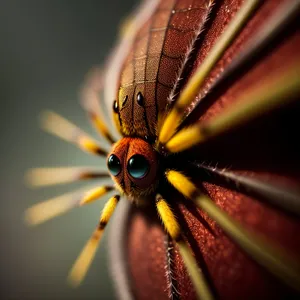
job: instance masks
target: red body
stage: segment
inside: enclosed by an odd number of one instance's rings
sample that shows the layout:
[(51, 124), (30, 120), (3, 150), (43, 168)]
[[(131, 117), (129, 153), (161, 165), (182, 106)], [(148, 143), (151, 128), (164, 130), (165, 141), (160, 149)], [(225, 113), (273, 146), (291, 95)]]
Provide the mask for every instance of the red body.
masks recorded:
[[(137, 33), (130, 53), (125, 62), (120, 78), (120, 87), (118, 93), (118, 101), (121, 112), (123, 135), (156, 135), (157, 114), (164, 109), (168, 103), (168, 99), (176, 99), (176, 89), (182, 89), (193, 73), (203, 60), (227, 25), (241, 6), (242, 0), (233, 0), (215, 1), (214, 7), (208, 7), (211, 1), (162, 0), (150, 20), (145, 23)], [(235, 172), (273, 182), (279, 181), (294, 186), (300, 186), (300, 150), (293, 132), (300, 110), (297, 103), (258, 120), (253, 125), (245, 126), (216, 140), (187, 153), (191, 157), (228, 167)], [(221, 299), (286, 299), (295, 293), (275, 279), (254, 261), (228, 238), (217, 225), (200, 210), (194, 215), (178, 203), (175, 212), (184, 224), (185, 232), (201, 266), (207, 271), (217, 297)], [(167, 262), (165, 233), (159, 219), (145, 217), (145, 211), (132, 207), (128, 217), (127, 242), (121, 250), (129, 264), (129, 281), (131, 290), (137, 299), (169, 299), (170, 291), (165, 267)], [(267, 237), (274, 243), (286, 249), (291, 255), (299, 258), (300, 248), (300, 220), (254, 198), (216, 184), (204, 182), (199, 177), (199, 186), (203, 185), (209, 196), (224, 210), (247, 228)], [(279, 36), (269, 49), (256, 58), (254, 64), (241, 71), (241, 75), (222, 88), (219, 93), (208, 105), (203, 105), (195, 120), (204, 121), (217, 116), (225, 109), (234, 105), (238, 96), (257, 85), (272, 72), (280, 72), (300, 59), (300, 39), (299, 24), (294, 23)], [(199, 96), (205, 94), (216, 79), (226, 68), (234, 57), (239, 54), (259, 29), (267, 25), (269, 19), (284, 1), (278, 0), (264, 1), (216, 66), (199, 92)], [(175, 248), (173, 276), (182, 299), (195, 299), (194, 291), (181, 258)], [(135, 101), (138, 92), (144, 93), (145, 107), (139, 106)], [(182, 62), (191, 54), (193, 58), (181, 73)], [(176, 82), (180, 75), (184, 75), (182, 81)], [(123, 99), (128, 95), (127, 103), (123, 104)], [(192, 45), (195, 49), (190, 53)]]

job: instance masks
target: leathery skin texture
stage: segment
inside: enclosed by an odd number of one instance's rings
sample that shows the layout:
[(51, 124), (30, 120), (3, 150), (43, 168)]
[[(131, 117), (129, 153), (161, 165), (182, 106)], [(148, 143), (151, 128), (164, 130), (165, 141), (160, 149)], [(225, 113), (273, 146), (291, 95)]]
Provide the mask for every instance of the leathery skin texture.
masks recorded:
[[(300, 105), (296, 103), (259, 118), (253, 123), (223, 135), (215, 140), (188, 152), (191, 157), (227, 168), (231, 171), (255, 178), (273, 182), (277, 181), (292, 186), (299, 186), (300, 178), (299, 146), (294, 132), (300, 111)], [(184, 207), (178, 200), (186, 201), (178, 197), (169, 200), (175, 205), (175, 211), (201, 267), (208, 275), (216, 297), (220, 299), (290, 299), (296, 296), (295, 292), (277, 280), (260, 266), (224, 234), (217, 224), (199, 209), (192, 210)], [(154, 213), (145, 217), (147, 211), (135, 208), (131, 210), (126, 251), (129, 264), (131, 284), (134, 295), (137, 299), (169, 299), (170, 295), (166, 273), (166, 240), (164, 231)], [(228, 188), (221, 184), (202, 182), (200, 176), (195, 175), (194, 179), (216, 204), (251, 231), (261, 234), (273, 243), (283, 248), (292, 256), (299, 257), (300, 249), (300, 223), (298, 219), (247, 194)], [(256, 86), (266, 77), (289, 68), (300, 56), (300, 41), (299, 26), (294, 22), (263, 55), (256, 58), (255, 63), (227, 86), (222, 89), (217, 98), (212, 99), (195, 114), (194, 119), (203, 122), (220, 114), (231, 105), (234, 105), (238, 96)], [(262, 4), (226, 52), (206, 81), (199, 94), (206, 92), (217, 77), (243, 48), (251, 37), (268, 22), (268, 19), (284, 1), (276, 0), (267, 0)], [(189, 73), (185, 78), (185, 82), (203, 60), (220, 34), (239, 8), (243, 1), (216, 1), (207, 26), (204, 30), (194, 63)], [(172, 250), (173, 260), (173, 274), (180, 299), (195, 299), (194, 289), (176, 248)]]

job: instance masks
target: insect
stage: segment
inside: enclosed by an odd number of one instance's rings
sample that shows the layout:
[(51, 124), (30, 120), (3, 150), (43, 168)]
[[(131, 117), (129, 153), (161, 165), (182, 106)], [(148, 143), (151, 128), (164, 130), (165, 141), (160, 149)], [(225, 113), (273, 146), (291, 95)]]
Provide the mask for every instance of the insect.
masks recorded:
[[(162, 227), (167, 238), (164, 249), (165, 261), (157, 260), (162, 269), (160, 297), (213, 299), (218, 297), (239, 299), (246, 289), (250, 298), (268, 293), (281, 296), (282, 290), (271, 285), (275, 279), (293, 293), (299, 292), (300, 280), (299, 256), (291, 248), (300, 250), (298, 236), (291, 237), (299, 228), (300, 202), (299, 190), (295, 187), (296, 176), (286, 183), (275, 176), (269, 176), (267, 181), (264, 174), (245, 172), (232, 168), (242, 161), (219, 148), (225, 139), (239, 136), (238, 130), (275, 113), (275, 130), (289, 125), (289, 115), (281, 118), (285, 123), (280, 127), (276, 114), (285, 113), (288, 106), (299, 112), (298, 102), (300, 90), (300, 62), (294, 50), (299, 41), (297, 26), (287, 34), (288, 29), (299, 13), (299, 1), (205, 1), (169, 0), (146, 2), (124, 28), (123, 37), (103, 79), (97, 72), (83, 91), (83, 106), (94, 126), (112, 146), (108, 151), (70, 122), (53, 112), (47, 112), (43, 118), (43, 127), (48, 131), (76, 145), (87, 152), (107, 157), (107, 172), (78, 168), (48, 169), (34, 169), (28, 174), (33, 185), (46, 185), (83, 179), (111, 177), (115, 185), (105, 185), (55, 198), (28, 209), (26, 215), (30, 224), (38, 224), (78, 206), (90, 203), (112, 191), (116, 192), (106, 203), (95, 230), (70, 271), (69, 280), (77, 286), (86, 275), (107, 224), (120, 202), (131, 204), (131, 212), (127, 215), (135, 217), (129, 225), (127, 250), (120, 244), (114, 244), (114, 248), (123, 250), (129, 261), (137, 263), (131, 269), (131, 276), (136, 283), (133, 289), (136, 298), (151, 298), (145, 270), (153, 261), (141, 259), (149, 255), (151, 241), (144, 242), (148, 229), (144, 227), (147, 218), (154, 222), (160, 220), (162, 226), (155, 232), (148, 230), (152, 235), (161, 238)], [(104, 105), (98, 94), (104, 84), (105, 99), (120, 137), (117, 141), (103, 120)], [(134, 297), (126, 279), (124, 262), (114, 268), (119, 273), (118, 281), (125, 284), (120, 297)], [(247, 289), (242, 285), (228, 289), (243, 272), (246, 279), (247, 271), (254, 285)], [(276, 235), (269, 224), (266, 231), (258, 224), (264, 217), (280, 225), (282, 232)], [(273, 242), (274, 236), (287, 243), (288, 249)], [(245, 87), (238, 88), (234, 85), (239, 76)], [(223, 166), (229, 157), (233, 163), (231, 169)], [(242, 211), (243, 206), (255, 210), (251, 215)], [(226, 271), (222, 273), (213, 260), (218, 260)], [(278, 66), (278, 57), (286, 57), (285, 63)], [(261, 76), (265, 68), (270, 68), (270, 75)], [(266, 234), (261, 234), (249, 227), (249, 223)], [(257, 199), (254, 204), (243, 195)], [(267, 280), (263, 279), (258, 271), (265, 272)], [(283, 44), (282, 32), (289, 36)], [(152, 257), (163, 257), (156, 250)], [(137, 232), (138, 240), (129, 232)], [(253, 75), (260, 84), (253, 83)], [(270, 51), (270, 44), (276, 47)], [(266, 57), (262, 63), (259, 58)]]

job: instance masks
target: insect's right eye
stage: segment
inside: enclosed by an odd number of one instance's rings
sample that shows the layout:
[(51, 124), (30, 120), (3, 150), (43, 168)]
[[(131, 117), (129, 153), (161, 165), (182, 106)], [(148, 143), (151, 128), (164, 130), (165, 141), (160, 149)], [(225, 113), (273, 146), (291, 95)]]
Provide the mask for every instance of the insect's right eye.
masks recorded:
[(117, 176), (121, 171), (121, 163), (119, 159), (116, 155), (113, 154), (109, 156), (107, 163), (108, 168), (110, 172), (113, 176)]

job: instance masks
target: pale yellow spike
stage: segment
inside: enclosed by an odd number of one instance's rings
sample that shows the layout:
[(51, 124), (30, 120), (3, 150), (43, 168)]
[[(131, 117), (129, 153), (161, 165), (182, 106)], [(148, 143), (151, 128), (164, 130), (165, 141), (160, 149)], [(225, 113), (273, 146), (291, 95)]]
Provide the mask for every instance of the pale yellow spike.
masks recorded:
[(109, 177), (108, 171), (99, 171), (98, 169), (89, 167), (56, 167), (52, 168), (35, 168), (28, 170), (25, 175), (25, 179), (27, 183), (30, 187), (40, 187), (52, 185), (68, 183), (78, 181), (76, 180), (81, 180), (93, 178), (100, 178)]
[(174, 134), (183, 117), (185, 110), (195, 99), (199, 92), (201, 86), (206, 78), (233, 40), (237, 35), (245, 23), (249, 18), (261, 1), (257, 0), (252, 0), (250, 1), (245, 1), (241, 8), (222, 34), (213, 47), (205, 59), (198, 68), (196, 72), (189, 81), (186, 86), (180, 94), (178, 99), (175, 103), (173, 109), (171, 110), (164, 123), (159, 134), (159, 140), (160, 144), (166, 144)]
[(201, 194), (193, 183), (183, 174), (177, 171), (171, 170), (166, 172), (166, 176), (169, 182), (181, 193), (186, 197), (191, 199), (219, 225), (233, 240), (259, 263), (275, 276), (287, 284), (295, 289), (300, 290), (300, 262), (294, 258), (293, 258), (278, 246), (273, 245), (265, 238), (249, 231), (222, 210), (208, 197)]
[(103, 211), (102, 211), (99, 223), (93, 234), (86, 244), (82, 251), (75, 262), (68, 276), (68, 280), (72, 286), (78, 286), (82, 281), (86, 275), (95, 256), (98, 246), (103, 234), (105, 227), (112, 215), (119, 201), (120, 197), (117, 195), (110, 198), (104, 207)]
[(294, 66), (285, 71), (275, 75), (271, 78), (267, 78), (264, 82), (260, 82), (257, 87), (244, 93), (237, 101), (232, 108), (231, 105), (222, 115), (203, 124), (199, 123), (183, 129), (173, 136), (166, 145), (167, 150), (174, 153), (189, 149), (197, 144), (204, 142), (209, 138), (217, 135), (223, 132), (236, 127), (272, 110), (276, 108), (287, 104), (296, 99), (295, 95), (299, 94), (300, 90), (300, 62), (294, 64)]
[(94, 232), (92, 236), (86, 244), (76, 261), (70, 272), (69, 277), (68, 275), (68, 280), (72, 286), (76, 287), (79, 286), (82, 281), (86, 275), (88, 271), (95, 256), (98, 246), (103, 234), (103, 230), (99, 230), (98, 227)]
[(121, 23), (120, 28), (120, 32), (119, 30), (120, 37), (123, 37), (132, 35), (135, 30), (136, 24), (134, 24), (134, 18), (131, 14), (130, 16), (124, 18)]
[(190, 198), (197, 192), (197, 190), (195, 186), (185, 175), (180, 172), (173, 170), (167, 170), (165, 173), (166, 176), (168, 180), (176, 189), (182, 193), (185, 197)]
[(168, 203), (160, 195), (156, 195), (156, 207), (159, 215), (162, 220), (165, 227), (172, 239), (176, 241), (181, 235), (181, 231), (180, 226), (173, 213)]
[[(92, 195), (91, 192), (86, 189), (82, 189), (75, 192), (65, 194), (45, 201), (37, 204), (33, 206), (26, 210), (25, 214), (25, 218), (26, 222), (30, 225), (37, 225), (63, 214), (76, 207), (89, 203), (93, 200), (96, 200), (96, 196), (100, 197), (106, 194), (103, 192), (104, 188), (107, 192), (113, 189), (113, 187), (106, 186), (108, 187), (101, 187), (96, 189), (101, 189), (102, 193), (95, 194), (95, 192)], [(87, 199), (90, 201), (83, 201)], [(91, 191), (96, 191), (94, 189)]]
[(175, 216), (166, 200), (161, 197), (161, 195), (156, 195), (156, 205), (157, 211), (166, 229), (170, 236), (177, 245), (186, 267), (189, 273), (192, 282), (196, 292), (198, 298), (204, 300), (210, 300), (214, 299), (213, 295), (208, 284), (204, 274), (199, 268), (196, 260), (190, 248), (183, 239), (182, 234), (182, 230)]
[(100, 106), (100, 96), (102, 89), (103, 80), (102, 77), (102, 73), (99, 69), (95, 69), (89, 76), (88, 81), (82, 91), (81, 104), (83, 108), (87, 113), (93, 125), (97, 131), (111, 143), (114, 143), (115, 141), (110, 132), (107, 126), (103, 120), (103, 117), (101, 113), (102, 110)]
[(177, 241), (178, 248), (183, 259), (185, 265), (189, 273), (189, 275), (193, 283), (193, 285), (198, 296), (198, 299), (205, 300), (211, 300), (215, 299), (210, 289), (206, 278), (205, 277), (204, 273), (198, 268), (196, 259), (195, 258), (192, 253), (191, 248), (182, 240), (178, 242)]
[(293, 258), (280, 247), (271, 244), (263, 237), (253, 233), (247, 230), (240, 224), (219, 208), (211, 199), (206, 196), (198, 196), (195, 200), (196, 204), (206, 212), (228, 235), (261, 265), (265, 267), (270, 272), (288, 285), (300, 291), (300, 262)]
[(106, 156), (107, 152), (98, 145), (97, 142), (81, 130), (76, 126), (61, 116), (51, 111), (47, 111), (42, 114), (41, 118), (42, 128), (46, 131), (76, 145), (83, 150), (90, 153), (100, 155)]
[(100, 186), (102, 187), (97, 187), (91, 190), (86, 193), (85, 194), (82, 199), (80, 203), (81, 206), (92, 202), (101, 197), (113, 189), (113, 187), (109, 186)]

